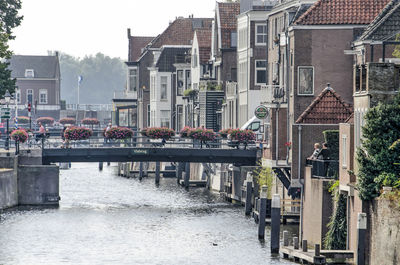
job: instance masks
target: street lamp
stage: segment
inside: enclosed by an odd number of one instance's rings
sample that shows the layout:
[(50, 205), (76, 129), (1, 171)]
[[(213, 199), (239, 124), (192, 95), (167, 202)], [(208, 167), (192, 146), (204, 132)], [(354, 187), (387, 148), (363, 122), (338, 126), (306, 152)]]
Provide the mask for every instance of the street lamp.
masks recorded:
[[(8, 150), (9, 150), (9, 118), (6, 118), (6, 134), (5, 149)], [(7, 110), (9, 108), (9, 104), (11, 100), (11, 95), (7, 89), (4, 96), (5, 102), (7, 106)]]

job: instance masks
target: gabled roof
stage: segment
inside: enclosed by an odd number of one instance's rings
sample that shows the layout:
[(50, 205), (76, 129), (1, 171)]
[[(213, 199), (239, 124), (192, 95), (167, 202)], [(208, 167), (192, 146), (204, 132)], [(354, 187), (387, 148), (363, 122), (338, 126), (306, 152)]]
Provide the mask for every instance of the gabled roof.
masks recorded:
[(25, 78), (25, 69), (34, 69), (34, 78), (59, 78), (59, 61), (58, 56), (35, 56), (17, 55), (13, 55), (10, 60), (10, 64), (8, 68), (13, 72), (11, 74), (12, 78)]
[(389, 40), (395, 40), (396, 34), (400, 32), (400, 0), (392, 0), (386, 6), (374, 20), (367, 28), (361, 36), (359, 40), (382, 40), (380, 41)]
[(345, 122), (351, 115), (353, 111), (350, 105), (345, 103), (339, 95), (329, 86), (320, 93), (320, 94), (297, 119), (296, 123), (313, 124), (337, 124)]
[(240, 3), (217, 2), (217, 6), (216, 11), (217, 12), (218, 34), (220, 34), (221, 48), (232, 48), (231, 41), (231, 32), (237, 32), (237, 17), (240, 13)]
[(154, 37), (133, 36), (132, 36), (130, 36), (129, 43), (129, 56), (128, 60), (129, 62), (133, 62), (138, 61), (142, 53), (142, 49), (146, 47), (154, 38)]
[(195, 29), (211, 29), (212, 23), (212, 18), (178, 18), (173, 22), (172, 22), (164, 32), (154, 39), (153, 43), (151, 47), (154, 48), (160, 48), (165, 45), (191, 45), (193, 38)]
[(304, 13), (295, 23), (297, 25), (336, 25), (340, 24), (353, 25), (365, 25), (370, 24), (373, 20), (387, 4), (391, 0), (318, 0), (315, 4)]
[(198, 42), (199, 48), (200, 63), (205, 63), (209, 61), (211, 50), (211, 38), (212, 30), (210, 29), (207, 29), (203, 30), (196, 30), (195, 33)]

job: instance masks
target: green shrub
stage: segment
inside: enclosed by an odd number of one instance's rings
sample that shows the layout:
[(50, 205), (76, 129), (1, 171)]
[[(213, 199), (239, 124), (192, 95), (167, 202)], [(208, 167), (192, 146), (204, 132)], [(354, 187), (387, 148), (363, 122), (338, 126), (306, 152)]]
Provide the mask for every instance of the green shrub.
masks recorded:
[(326, 143), (328, 144), (328, 147), (330, 151), (330, 158), (333, 160), (338, 160), (339, 158), (339, 131), (337, 130), (325, 130), (327, 131), (323, 131), (324, 138)]
[(260, 165), (259, 166), (256, 170), (253, 171), (253, 175), (255, 176), (255, 180), (257, 183), (259, 187), (259, 191), (261, 192), (261, 188), (264, 184), (265, 185), (268, 187), (267, 196), (268, 199), (272, 199), (272, 188), (274, 176), (274, 174), (271, 167), (264, 167)]
[(347, 222), (346, 218), (347, 204), (347, 199), (344, 194), (340, 194), (337, 198), (336, 203), (336, 207), (335, 211), (331, 217), (329, 222), (327, 226), (328, 227), (328, 231), (324, 239), (324, 244), (326, 249), (333, 250), (346, 250), (347, 232)]
[(384, 172), (374, 179), (374, 182), (378, 185), (379, 190), (382, 186), (393, 187), (395, 184), (399, 179), (394, 173), (390, 173)]

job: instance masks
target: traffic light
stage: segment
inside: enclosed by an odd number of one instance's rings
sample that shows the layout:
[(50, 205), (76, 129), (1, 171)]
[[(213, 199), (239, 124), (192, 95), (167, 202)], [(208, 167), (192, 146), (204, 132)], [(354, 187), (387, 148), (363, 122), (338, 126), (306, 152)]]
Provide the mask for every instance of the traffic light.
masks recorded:
[(31, 112), (31, 103), (28, 103), (28, 112)]

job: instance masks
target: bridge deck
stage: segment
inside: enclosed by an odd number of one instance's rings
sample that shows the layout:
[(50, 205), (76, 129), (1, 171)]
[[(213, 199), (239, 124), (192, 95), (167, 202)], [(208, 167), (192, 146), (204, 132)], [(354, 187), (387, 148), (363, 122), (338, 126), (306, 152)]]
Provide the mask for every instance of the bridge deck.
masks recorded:
[(228, 163), (244, 165), (255, 165), (257, 160), (257, 150), (222, 149), (218, 148), (168, 148), (146, 147), (139, 148), (135, 147), (108, 147), (103, 148), (58, 148), (42, 149), (42, 164), (48, 164), (58, 162), (158, 162), (184, 162), (207, 163)]

